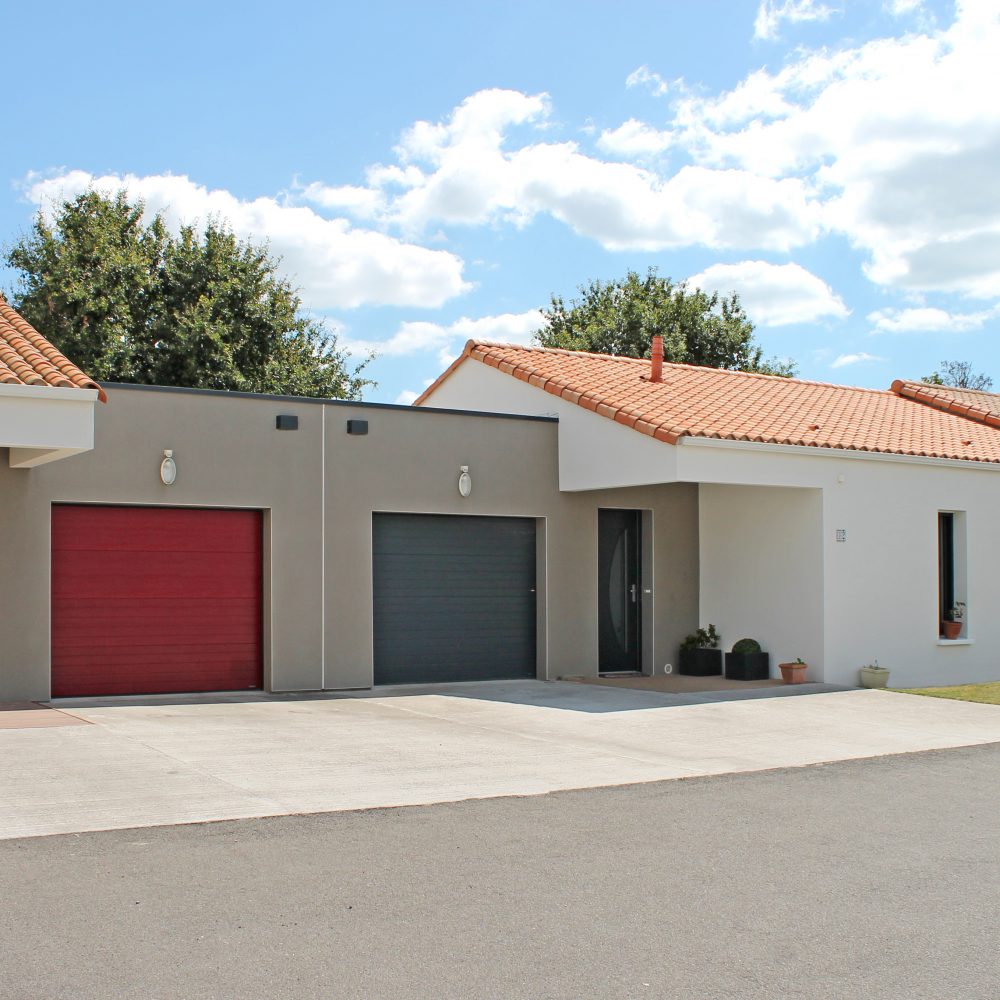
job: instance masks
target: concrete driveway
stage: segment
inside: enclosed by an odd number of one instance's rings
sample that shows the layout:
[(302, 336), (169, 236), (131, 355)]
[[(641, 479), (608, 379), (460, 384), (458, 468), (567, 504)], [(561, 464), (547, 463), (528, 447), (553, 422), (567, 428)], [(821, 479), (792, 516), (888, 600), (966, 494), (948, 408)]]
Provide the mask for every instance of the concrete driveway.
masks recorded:
[(674, 695), (566, 683), (496, 682), (477, 684), (385, 689), (348, 695), (294, 696), (244, 695), (57, 703), (78, 725), (0, 730), (0, 838), (300, 813), (334, 811), (518, 795), (785, 767), (1000, 741), (1000, 708), (884, 692), (808, 688)]

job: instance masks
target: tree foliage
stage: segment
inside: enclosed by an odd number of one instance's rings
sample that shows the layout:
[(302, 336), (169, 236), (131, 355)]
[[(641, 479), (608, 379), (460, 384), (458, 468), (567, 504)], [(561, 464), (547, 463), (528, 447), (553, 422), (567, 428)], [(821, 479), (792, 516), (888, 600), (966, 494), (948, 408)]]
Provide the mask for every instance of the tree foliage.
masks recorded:
[(143, 202), (131, 203), (123, 192), (110, 199), (92, 190), (60, 205), (50, 223), (40, 212), (31, 229), (6, 254), (7, 263), (21, 273), (12, 305), (73, 361), (98, 380), (356, 399), (371, 382), (360, 375), (370, 357), (350, 370), (350, 355), (337, 349), (335, 336), (303, 313), (300, 297), (278, 271), (266, 247), (238, 240), (227, 227), (213, 219), (200, 231), (185, 225), (176, 236), (168, 231), (160, 214), (147, 220)]
[(949, 387), (986, 391), (990, 390), (993, 384), (993, 379), (984, 373), (974, 373), (971, 362), (943, 360), (941, 364), (941, 371), (936, 371), (921, 380), (926, 383)]
[(753, 336), (754, 327), (741, 306), (736, 293), (723, 297), (687, 287), (685, 282), (677, 284), (650, 268), (645, 277), (631, 270), (624, 279), (607, 282), (597, 280), (579, 287), (580, 297), (567, 303), (560, 296), (552, 296), (550, 308), (543, 311), (547, 323), (534, 336), (541, 346), (642, 358), (650, 355), (652, 337), (658, 334), (663, 336), (665, 360), (678, 363), (786, 376), (795, 375), (794, 362), (766, 358)]

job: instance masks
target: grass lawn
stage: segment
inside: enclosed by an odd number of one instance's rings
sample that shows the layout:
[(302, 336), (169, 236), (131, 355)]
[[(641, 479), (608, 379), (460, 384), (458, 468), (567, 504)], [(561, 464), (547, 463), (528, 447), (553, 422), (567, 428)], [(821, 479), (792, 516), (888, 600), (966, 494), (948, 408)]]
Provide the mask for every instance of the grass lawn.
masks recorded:
[(895, 689), (903, 693), (921, 695), (988, 704), (1000, 705), (1000, 681), (986, 683), (924, 688), (920, 689)]

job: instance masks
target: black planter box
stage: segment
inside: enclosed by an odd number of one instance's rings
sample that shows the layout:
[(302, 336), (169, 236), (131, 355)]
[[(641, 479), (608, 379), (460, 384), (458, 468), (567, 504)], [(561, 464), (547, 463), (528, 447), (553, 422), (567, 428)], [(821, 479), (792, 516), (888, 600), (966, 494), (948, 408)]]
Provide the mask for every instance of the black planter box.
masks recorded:
[(768, 652), (752, 653), (740, 653), (726, 652), (725, 657), (725, 678), (744, 681), (769, 679), (770, 675), (769, 662), (769, 656)]
[(722, 655), (720, 650), (709, 648), (680, 649), (679, 668), (679, 673), (684, 675), (703, 676), (720, 675), (722, 671)]

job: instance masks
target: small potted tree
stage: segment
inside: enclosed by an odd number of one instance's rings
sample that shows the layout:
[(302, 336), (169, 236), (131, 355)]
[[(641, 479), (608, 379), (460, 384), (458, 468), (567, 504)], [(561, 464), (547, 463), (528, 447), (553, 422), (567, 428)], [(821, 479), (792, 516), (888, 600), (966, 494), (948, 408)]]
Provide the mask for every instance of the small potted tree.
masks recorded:
[(782, 663), (778, 665), (781, 672), (783, 683), (788, 684), (800, 684), (805, 682), (808, 665), (798, 656), (794, 662)]
[(966, 610), (966, 606), (964, 602), (956, 602), (946, 614), (944, 619), (941, 623), (941, 633), (945, 639), (954, 640), (960, 637), (965, 617)]
[(722, 654), (718, 648), (719, 636), (714, 626), (710, 623), (706, 629), (700, 628), (685, 638), (681, 644), (679, 662), (679, 672), (684, 675), (699, 676), (717, 675), (722, 673)]
[(732, 651), (725, 654), (725, 675), (727, 679), (734, 679), (743, 681), (760, 680), (768, 679), (770, 675), (769, 654), (763, 651), (758, 641), (751, 638), (743, 638), (734, 643)]
[(866, 688), (875, 689), (886, 688), (888, 683), (889, 673), (889, 668), (880, 667), (876, 659), (872, 664), (863, 665), (860, 669), (860, 676), (861, 686)]

